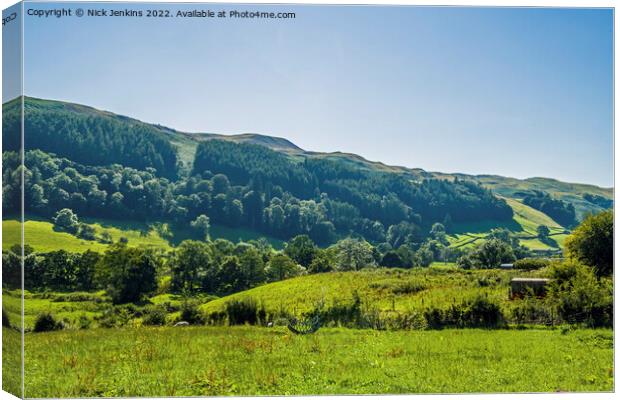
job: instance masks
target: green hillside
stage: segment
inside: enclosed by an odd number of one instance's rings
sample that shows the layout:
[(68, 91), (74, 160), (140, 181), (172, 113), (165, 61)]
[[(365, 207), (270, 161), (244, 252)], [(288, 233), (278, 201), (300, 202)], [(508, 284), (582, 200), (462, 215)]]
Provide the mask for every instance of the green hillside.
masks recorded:
[[(318, 244), (326, 246), (348, 235), (359, 235), (376, 244), (387, 242), (389, 228), (403, 222), (418, 227), (421, 242), (434, 222), (443, 222), (449, 215), (454, 223), (448, 230), (450, 245), (455, 248), (471, 247), (483, 240), (493, 228), (504, 227), (514, 233), (525, 246), (533, 250), (561, 249), (570, 223), (562, 222), (563, 227), (546, 214), (522, 203), (524, 197), (536, 190), (573, 206), (578, 219), (590, 212), (599, 212), (613, 203), (613, 190), (590, 185), (567, 183), (547, 178), (518, 179), (489, 175), (446, 174), (386, 164), (341, 151), (325, 153), (303, 150), (287, 139), (252, 133), (225, 135), (210, 133), (188, 133), (82, 105), (27, 97), (25, 101), (26, 119), (32, 146), (41, 150), (26, 152), (26, 165), (31, 170), (37, 170), (32, 186), (27, 186), (27, 198), (39, 199), (39, 204), (28, 203), (36, 214), (47, 216), (48, 222), (58, 209), (68, 207), (88, 218), (98, 232), (104, 232), (107, 221), (112, 221), (108, 232), (115, 238), (124, 236), (139, 245), (169, 246), (193, 235), (186, 226), (202, 213), (210, 217), (212, 235), (237, 241), (266, 237), (279, 249), (285, 241), (298, 234), (308, 234)], [(103, 246), (98, 243), (89, 243), (32, 221), (26, 228), (33, 243), (44, 250), (61, 246), (81, 251), (90, 246), (98, 250)], [(170, 237), (164, 239), (140, 222), (145, 221), (177, 221)], [(4, 121), (8, 130), (15, 128), (19, 109), (17, 99), (5, 104)], [(4, 156), (5, 171), (17, 168), (19, 158), (9, 150), (18, 145), (8, 143)], [(17, 191), (5, 190), (5, 211), (14, 212), (20, 201)], [(536, 229), (540, 224), (551, 228), (551, 240), (544, 243), (537, 238)], [(225, 174), (224, 193), (214, 188), (213, 176)], [(17, 236), (9, 234), (4, 243), (14, 243)]]
[(603, 188), (593, 185), (562, 182), (551, 178), (530, 178), (522, 180), (518, 179), (499, 176), (480, 175), (473, 177), (485, 186), (491, 189), (496, 193), (503, 196), (513, 198), (522, 198), (524, 193), (536, 190), (548, 193), (555, 198), (563, 200), (573, 205), (577, 213), (578, 219), (582, 219), (586, 213), (597, 213), (605, 209), (596, 204), (584, 199), (584, 195), (596, 195), (604, 198), (613, 200), (613, 188)]
[[(37, 149), (88, 165), (104, 165), (119, 164), (138, 169), (154, 169), (158, 175), (174, 179), (177, 175), (177, 155), (167, 130), (156, 125), (146, 123), (127, 117), (76, 104), (26, 97), (23, 104), (24, 108), (23, 116), (25, 137), (24, 145), (26, 150)], [(21, 102), (16, 99), (4, 105), (2, 116), (3, 122), (3, 151), (17, 151), (21, 145), (19, 141), (22, 121)]]
[(466, 271), (452, 266), (437, 265), (426, 269), (417, 268), (410, 270), (382, 269), (346, 272), (335, 272), (302, 276), (261, 286), (212, 301), (201, 307), (207, 313), (222, 311), (228, 301), (252, 298), (265, 307), (268, 314), (276, 314), (288, 313), (294, 315), (300, 315), (311, 311), (321, 303), (326, 307), (352, 302), (356, 293), (365, 307), (376, 310), (383, 314), (422, 312), (429, 306), (442, 308), (479, 295), (498, 301), (507, 312), (519, 302), (508, 301), (508, 290), (510, 279), (515, 276), (534, 276), (542, 272), (526, 273), (517, 271), (487, 270)]
[[(357, 295), (361, 301), (362, 307), (367, 311), (375, 310), (384, 318), (416, 314), (420, 315), (430, 307), (444, 309), (479, 296), (484, 296), (501, 305), (504, 315), (510, 316), (512, 309), (520, 304), (520, 300), (508, 300), (508, 290), (510, 279), (515, 276), (523, 277), (538, 276), (545, 271), (529, 272), (494, 270), (462, 270), (451, 265), (437, 264), (426, 269), (418, 268), (407, 270), (382, 268), (370, 270), (311, 274), (263, 285), (224, 297), (205, 296), (194, 299), (202, 304), (201, 309), (206, 315), (224, 310), (226, 302), (250, 298), (256, 301), (266, 309), (267, 314), (275, 318), (279, 315), (302, 315), (311, 311), (321, 304), (324, 309), (351, 304)], [(63, 293), (48, 292), (44, 294), (26, 291), (25, 323), (27, 328), (32, 328), (35, 318), (42, 312), (49, 311), (77, 326), (82, 315), (96, 321), (110, 306), (110, 300), (103, 291), (89, 293), (85, 292)], [(177, 307), (166, 319), (172, 323), (180, 318), (178, 308), (182, 302), (183, 295), (155, 294), (147, 303)], [(4, 306), (11, 320), (19, 320), (21, 301), (20, 291), (6, 291), (3, 295)], [(141, 324), (141, 318), (134, 318), (130, 324), (137, 326)]]
[[(585, 199), (584, 195), (595, 195), (607, 199), (613, 199), (613, 188), (603, 188), (593, 185), (562, 182), (554, 179), (537, 177), (525, 179), (519, 179), (494, 175), (447, 174), (439, 172), (427, 172), (422, 169), (387, 165), (381, 162), (368, 160), (358, 155), (339, 151), (327, 153), (305, 151), (286, 139), (253, 133), (246, 133), (235, 135), (224, 135), (212, 133), (187, 133), (155, 124), (150, 124), (128, 117), (82, 105), (58, 101), (39, 99), (26, 97), (26, 106), (32, 115), (55, 113), (66, 114), (82, 118), (101, 119), (124, 125), (130, 130), (139, 127), (147, 135), (168, 140), (178, 150), (178, 159), (187, 166), (191, 166), (197, 146), (200, 142), (217, 139), (238, 143), (260, 145), (276, 151), (282, 152), (296, 159), (327, 159), (357, 168), (408, 175), (415, 180), (427, 178), (452, 179), (454, 178), (476, 180), (499, 195), (510, 198), (521, 198), (523, 193), (535, 190), (546, 192), (554, 197), (568, 202), (574, 205), (580, 220), (586, 212), (594, 213), (602, 211), (603, 207)], [(19, 105), (18, 98), (4, 105), (8, 113)]]
[[(504, 198), (513, 210), (514, 214), (513, 218), (510, 222), (481, 221), (477, 223), (459, 224), (455, 224), (451, 234), (448, 237), (451, 247), (460, 248), (466, 248), (471, 247), (479, 243), (485, 239), (491, 229), (498, 228), (506, 228), (515, 234), (523, 245), (533, 250), (551, 250), (563, 247), (563, 243), (567, 236), (567, 230), (561, 226), (547, 215), (524, 204), (518, 200), (508, 198)], [(551, 233), (550, 237), (557, 245), (557, 247), (550, 246), (549, 243), (544, 243), (537, 238), (537, 226), (544, 225), (550, 228)]]
[[(24, 232), (25, 242), (39, 252), (45, 252), (63, 249), (70, 252), (80, 253), (90, 249), (94, 251), (103, 252), (108, 245), (97, 241), (83, 240), (69, 233), (56, 230), (51, 222), (39, 220), (27, 220), (24, 225)], [(155, 230), (146, 228), (142, 230), (138, 230), (139, 224), (135, 224), (134, 229), (121, 229), (105, 222), (88, 224), (95, 228), (98, 235), (104, 232), (108, 232), (114, 241), (118, 241), (121, 237), (127, 238), (129, 246), (139, 246), (156, 247), (168, 250), (170, 246), (168, 242), (159, 235)], [(20, 223), (16, 220), (3, 220), (3, 249), (7, 249), (20, 242)]]
[[(161, 232), (160, 224), (146, 224), (133, 221), (91, 220), (87, 224), (95, 229), (97, 236), (104, 232), (108, 232), (111, 236), (113, 241), (117, 241), (122, 237), (127, 238), (129, 246), (141, 246), (159, 248), (167, 251), (184, 239), (200, 239), (195, 232), (188, 229), (166, 227), (167, 233)], [(108, 245), (97, 241), (85, 240), (66, 232), (58, 231), (51, 222), (37, 219), (26, 221), (24, 227), (25, 242), (39, 252), (46, 252), (64, 249), (70, 252), (81, 253), (88, 250), (104, 252)], [(241, 228), (231, 228), (223, 226), (215, 225), (210, 228), (210, 238), (215, 239), (222, 238), (234, 242), (254, 240), (264, 237), (257, 232)], [(6, 251), (13, 246), (20, 243), (20, 224), (18, 220), (11, 219), (2, 221), (2, 231), (3, 235), (2, 246)], [(283, 241), (274, 238), (265, 237), (274, 248), (283, 249)]]
[[(554, 248), (540, 241), (536, 236), (536, 229), (540, 224), (550, 227), (552, 238), (561, 248), (566, 237), (566, 230), (544, 214), (515, 200), (505, 199), (515, 212), (513, 220), (508, 222), (482, 221), (478, 223), (456, 224), (448, 236), (451, 248), (470, 248), (485, 239), (492, 228), (507, 228), (518, 236), (522, 244), (533, 250), (549, 250)], [(128, 238), (130, 245), (162, 248), (166, 250), (186, 239), (200, 239), (191, 229), (170, 224), (148, 224), (135, 221), (123, 221), (91, 218), (86, 220), (90, 226), (94, 227), (98, 236), (106, 230), (116, 242), (122, 237)], [(104, 251), (107, 245), (96, 241), (83, 240), (69, 233), (56, 230), (49, 220), (39, 218), (31, 219), (25, 223), (26, 242), (37, 251), (43, 252), (63, 249), (73, 252), (83, 252), (89, 249), (100, 252)], [(264, 238), (276, 249), (281, 249), (285, 246), (283, 241), (250, 229), (242, 228), (233, 228), (215, 224), (210, 227), (210, 235), (212, 239), (222, 238), (235, 242), (253, 240)], [(7, 249), (20, 242), (19, 222), (14, 219), (3, 220), (3, 248)], [(167, 232), (161, 232), (162, 227)]]

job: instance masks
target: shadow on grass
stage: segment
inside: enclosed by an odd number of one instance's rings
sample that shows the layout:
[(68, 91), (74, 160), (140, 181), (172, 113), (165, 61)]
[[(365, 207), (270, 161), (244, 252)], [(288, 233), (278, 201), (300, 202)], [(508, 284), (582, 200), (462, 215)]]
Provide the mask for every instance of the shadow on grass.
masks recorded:
[(552, 237), (548, 236), (549, 237), (543, 238), (538, 237), (539, 240), (550, 247), (558, 249), (560, 247), (556, 240), (555, 241)]

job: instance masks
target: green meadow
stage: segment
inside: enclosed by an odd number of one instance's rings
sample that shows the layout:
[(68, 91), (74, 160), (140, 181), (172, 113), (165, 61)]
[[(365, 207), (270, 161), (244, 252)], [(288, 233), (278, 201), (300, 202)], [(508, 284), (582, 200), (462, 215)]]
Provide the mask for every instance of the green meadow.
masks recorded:
[(386, 315), (402, 313), (421, 313), (429, 307), (445, 308), (480, 295), (500, 303), (503, 312), (509, 315), (512, 308), (519, 304), (519, 300), (509, 300), (508, 293), (510, 279), (515, 276), (526, 277), (541, 275), (539, 271), (532, 272), (493, 270), (478, 270), (466, 271), (447, 264), (439, 264), (426, 269), (399, 270), (385, 268), (381, 269), (317, 274), (302, 276), (257, 287), (208, 302), (201, 307), (207, 313), (221, 311), (229, 301), (251, 298), (257, 301), (268, 313), (300, 315), (311, 311), (319, 305), (330, 306), (351, 303), (355, 295), (359, 297), (364, 307)]
[[(505, 228), (514, 233), (522, 245), (532, 250), (555, 250), (563, 248), (564, 242), (567, 236), (567, 230), (545, 214), (535, 209), (524, 204), (519, 200), (508, 198), (503, 198), (512, 209), (514, 213), (512, 221), (481, 221), (464, 224), (455, 224), (451, 234), (447, 235), (451, 247), (464, 249), (471, 248), (479, 244), (487, 238), (490, 229), (501, 228)], [(550, 231), (550, 237), (553, 242), (549, 243), (542, 242), (537, 236), (537, 226), (544, 225), (548, 227)]]
[(133, 328), (51, 332), (26, 335), (26, 397), (87, 397), (271, 395), (511, 392), (613, 391), (613, 334), (611, 330), (496, 330), (386, 331), (339, 329), (322, 329), (314, 335), (304, 336), (293, 335), (284, 328), (241, 327)]
[[(439, 263), (427, 269), (402, 270), (385, 268), (370, 270), (326, 273), (307, 275), (267, 284), (220, 298), (209, 296), (196, 297), (191, 300), (203, 305), (198, 306), (205, 315), (223, 311), (228, 302), (250, 298), (258, 303), (270, 315), (305, 315), (320, 306), (327, 308), (352, 303), (355, 297), (359, 298), (365, 310), (372, 310), (387, 318), (402, 315), (421, 314), (430, 307), (441, 309), (481, 296), (499, 304), (504, 315), (511, 316), (513, 309), (521, 304), (522, 300), (510, 300), (508, 294), (509, 283), (512, 276), (532, 277), (541, 275), (541, 271), (529, 272), (494, 270), (461, 270), (452, 265)], [(25, 291), (24, 324), (27, 330), (31, 330), (38, 315), (49, 312), (72, 328), (79, 328), (87, 319), (92, 326), (97, 326), (97, 321), (112, 305), (104, 291), (92, 293), (83, 292), (63, 293), (52, 292), (34, 293)], [(21, 300), (18, 291), (5, 290), (3, 294), (3, 306), (10, 320), (19, 320)], [(153, 296), (147, 300), (147, 304), (172, 307), (176, 311), (184, 300), (183, 296), (165, 293)], [(171, 323), (179, 319), (179, 313), (173, 310), (166, 318)], [(135, 327), (141, 325), (141, 318), (135, 318), (128, 322)]]
[[(163, 223), (151, 224), (101, 219), (93, 220), (85, 219), (86, 223), (95, 229), (97, 236), (107, 231), (111, 236), (113, 241), (117, 241), (122, 237), (127, 238), (129, 246), (139, 246), (159, 248), (163, 250), (171, 250), (173, 245), (185, 239), (196, 239), (196, 234), (186, 227), (176, 227)], [(55, 229), (52, 222), (36, 218), (27, 220), (24, 225), (25, 243), (33, 247), (36, 252), (47, 252), (63, 249), (70, 252), (80, 253), (90, 250), (98, 252), (104, 252), (108, 245), (102, 242), (81, 239), (72, 234)], [(210, 229), (210, 235), (213, 239), (222, 238), (235, 242), (254, 240), (265, 236), (248, 229), (213, 225)], [(17, 219), (2, 220), (3, 237), (2, 242), (3, 249), (8, 249), (15, 245), (20, 243), (20, 223)], [(283, 248), (284, 241), (268, 237), (267, 240), (274, 248), (279, 249)]]
[[(81, 239), (69, 233), (56, 230), (51, 222), (40, 220), (27, 220), (24, 224), (24, 231), (25, 243), (33, 247), (36, 252), (45, 252), (63, 249), (67, 251), (79, 253), (89, 250), (103, 252), (107, 248), (107, 244), (94, 241)], [(128, 229), (118, 228), (114, 223), (99, 222), (88, 224), (95, 228), (98, 235), (105, 231), (109, 233), (114, 241), (118, 241), (122, 237), (126, 237), (130, 245), (138, 246), (157, 247), (165, 249), (170, 249), (169, 243), (154, 230)], [(20, 243), (20, 224), (18, 220), (3, 220), (3, 248), (8, 249), (12, 246)]]

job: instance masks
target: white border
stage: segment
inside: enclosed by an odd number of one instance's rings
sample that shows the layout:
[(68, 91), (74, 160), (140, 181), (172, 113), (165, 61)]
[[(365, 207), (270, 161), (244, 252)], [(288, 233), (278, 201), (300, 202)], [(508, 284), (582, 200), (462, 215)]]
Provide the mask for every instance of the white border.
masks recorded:
[[(311, 1), (295, 0), (285, 1), (243, 0), (239, 1), (229, 0), (220, 0), (218, 1), (195, 1), (190, 3), (287, 4), (363, 5), (407, 5), (430, 6), (469, 6), (492, 7), (531, 7), (604, 8), (613, 8), (615, 13), (616, 2), (607, 0), (521, 0), (517, 1), (511, 0), (498, 1), (482, 0), (467, 1), (463, 0), (440, 0), (433, 2), (414, 0), (376, 0), (372, 1), (354, 0), (317, 0)], [(390, 400), (442, 399), (450, 400), (459, 399), (560, 399), (564, 400), (607, 399), (616, 397), (615, 393), (552, 393), (548, 394), (483, 394), (435, 395), (389, 395)], [(614, 78), (618, 70), (618, 66), (615, 62), (618, 29), (614, 14)], [(188, 1), (176, 0), (153, 0), (149, 1), (135, 1), (141, 3), (188, 3)], [(386, 396), (345, 396), (349, 398), (355, 398), (371, 400), (385, 400)], [(616, 193), (618, 172), (620, 168), (614, 163), (614, 198), (618, 199)], [(615, 95), (617, 83), (614, 79), (614, 137), (615, 139), (615, 117), (618, 113), (618, 106), (615, 100)], [(2, 10), (18, 2), (10, 0), (0, 0)], [(0, 400), (15, 399), (15, 397), (0, 390)], [(619, 354), (614, 345), (614, 365), (618, 365)], [(614, 325), (618, 326), (620, 319), (617, 311), (614, 311)], [(309, 396), (299, 396), (294, 399), (304, 400), (317, 399), (317, 397)], [(616, 367), (614, 374), (614, 384), (617, 388), (619, 374)], [(344, 396), (320, 396), (320, 399), (338, 399)], [(614, 155), (619, 151), (620, 145), (614, 140)], [(236, 399), (256, 399), (256, 397), (226, 397)], [(618, 245), (620, 238), (614, 237), (614, 250)], [(261, 399), (277, 400), (282, 397), (262, 397)], [(614, 253), (614, 264), (618, 265), (618, 255)], [(614, 288), (618, 287), (618, 275), (614, 279)], [(620, 221), (616, 212), (615, 225)], [(77, 0), (68, 0), (65, 2), (85, 2)], [(617, 338), (614, 331), (614, 343), (617, 344)], [(46, 2), (37, 0), (29, 0), (29, 2)], [(127, 3), (122, 1), (114, 1), (118, 3)], [(0, 153), (2, 148), (0, 142)], [(0, 241), (2, 235), (0, 231)], [(0, 81), (0, 90), (2, 85)]]

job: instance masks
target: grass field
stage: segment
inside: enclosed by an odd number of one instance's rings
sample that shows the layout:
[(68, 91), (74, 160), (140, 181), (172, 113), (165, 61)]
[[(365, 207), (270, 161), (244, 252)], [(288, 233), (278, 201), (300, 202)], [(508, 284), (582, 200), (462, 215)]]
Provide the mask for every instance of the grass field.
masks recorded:
[[(408, 270), (386, 269), (328, 273), (307, 275), (268, 284), (221, 298), (207, 297), (196, 299), (202, 304), (201, 310), (207, 314), (223, 310), (228, 300), (252, 298), (262, 305), (270, 315), (292, 314), (299, 315), (309, 312), (322, 303), (325, 307), (352, 302), (355, 294), (359, 296), (365, 308), (378, 311), (381, 315), (389, 317), (399, 314), (423, 313), (428, 307), (446, 308), (481, 295), (498, 302), (504, 315), (511, 315), (512, 309), (519, 305), (520, 300), (509, 300), (508, 293), (510, 279), (515, 276), (525, 277), (538, 275), (542, 272), (527, 272), (496, 270), (476, 270), (468, 271), (456, 268), (448, 264), (437, 264), (430, 268)], [(52, 312), (58, 319), (66, 321), (70, 326), (77, 326), (84, 317), (93, 321), (112, 305), (102, 292), (94, 293), (30, 293), (25, 291), (24, 326), (31, 329), (37, 316), (44, 312)], [(3, 294), (3, 305), (11, 321), (19, 319), (21, 300), (18, 293), (5, 290)], [(169, 303), (174, 306), (180, 305), (182, 296), (166, 294), (149, 298), (152, 304)], [(133, 322), (139, 325), (140, 321)]]
[[(104, 252), (108, 245), (95, 241), (83, 240), (69, 233), (55, 230), (54, 225), (50, 222), (39, 220), (27, 220), (24, 225), (25, 243), (31, 246), (38, 252), (44, 252), (62, 249), (72, 252), (83, 252), (90, 249), (99, 252)], [(95, 228), (97, 234), (107, 231), (115, 242), (122, 237), (126, 237), (130, 246), (145, 246), (169, 249), (170, 245), (165, 239), (161, 238), (155, 230), (123, 229), (116, 227), (114, 223), (99, 223), (88, 224)], [(20, 223), (16, 220), (3, 220), (3, 249), (8, 249), (15, 244), (20, 244)]]
[[(196, 238), (196, 234), (186, 227), (170, 227), (166, 224), (157, 224), (169, 228), (169, 235), (162, 235), (154, 225), (132, 221), (122, 221), (99, 219), (95, 220), (85, 219), (84, 222), (94, 227), (98, 235), (105, 231), (109, 232), (115, 242), (122, 237), (127, 237), (129, 246), (139, 246), (154, 247), (169, 250), (184, 239)], [(87, 250), (102, 252), (107, 248), (107, 244), (96, 241), (83, 240), (69, 233), (56, 230), (51, 222), (40, 219), (30, 219), (25, 222), (24, 227), (25, 242), (39, 252), (46, 252), (62, 249), (72, 252), (83, 252)], [(214, 224), (210, 229), (210, 235), (212, 239), (221, 238), (227, 239), (233, 242), (255, 240), (265, 236), (257, 232), (241, 228), (231, 228)], [(2, 245), (4, 250), (8, 250), (12, 246), (20, 243), (20, 224), (17, 219), (2, 220), (2, 230), (3, 234)], [(274, 238), (265, 237), (275, 249), (283, 249), (284, 242)]]
[[(48, 312), (53, 313), (59, 320), (65, 320), (75, 323), (82, 317), (87, 317), (91, 319), (100, 314), (106, 307), (110, 305), (109, 300), (104, 299), (103, 292), (95, 293), (85, 293), (77, 292), (69, 294), (68, 296), (82, 295), (83, 298), (78, 301), (62, 301), (63, 294), (55, 293), (30, 293), (26, 291), (24, 294), (24, 325), (27, 330), (31, 329), (37, 316), (44, 312)], [(12, 324), (19, 325), (21, 308), (21, 299), (19, 291), (9, 291), (3, 289), (2, 301), (3, 307), (9, 318)]]
[(21, 350), (22, 346), (21, 339), (21, 333), (16, 330), (6, 328), (2, 328), (2, 389), (19, 397), (21, 397), (21, 368), (22, 364), (21, 357)]
[[(490, 230), (496, 228), (506, 228), (515, 234), (520, 239), (520, 243), (532, 250), (551, 250), (563, 247), (564, 241), (567, 237), (566, 230), (547, 215), (526, 205), (515, 199), (503, 198), (513, 210), (514, 216), (512, 220), (508, 222), (502, 221), (482, 221), (474, 223), (460, 224), (455, 224), (452, 235), (447, 236), (451, 247), (458, 248), (470, 248), (482, 242), (487, 236)], [(539, 240), (537, 236), (537, 227), (540, 225), (545, 225), (550, 228), (551, 238), (557, 244), (557, 248), (552, 246)]]
[(613, 200), (613, 188), (604, 188), (592, 185), (562, 182), (549, 178), (531, 178), (523, 180), (505, 177), (487, 175), (485, 176), (477, 176), (476, 179), (488, 188), (492, 189), (497, 194), (507, 197), (521, 197), (520, 193), (537, 190), (549, 193), (553, 197), (569, 202), (575, 207), (577, 218), (582, 219), (586, 213), (597, 213), (604, 210), (600, 207), (587, 201), (582, 196), (587, 193), (596, 195)]
[(217, 395), (299, 395), (304, 394), (508, 392), (611, 391), (613, 387), (613, 335), (611, 330), (582, 330), (563, 332), (559, 330), (460, 330), (387, 332), (366, 330), (322, 329), (314, 335), (295, 336), (283, 328), (234, 327), (202, 327), (66, 331), (26, 335), (26, 397), (166, 396)]
[(504, 312), (509, 315), (513, 307), (518, 304), (518, 300), (509, 300), (508, 293), (510, 279), (515, 276), (525, 277), (539, 275), (540, 271), (527, 273), (519, 271), (489, 270), (476, 270), (468, 271), (449, 266), (435, 266), (427, 269), (400, 270), (394, 269), (381, 269), (351, 272), (337, 272), (308, 275), (272, 283), (211, 301), (203, 305), (202, 309), (208, 313), (223, 310), (227, 301), (250, 297), (260, 303), (268, 313), (277, 314), (284, 312), (294, 315), (299, 315), (310, 311), (323, 302), (326, 307), (337, 304), (350, 303), (356, 292), (365, 307), (376, 310), (383, 314), (421, 312), (431, 305), (438, 308), (443, 308), (480, 295), (499, 302)]

